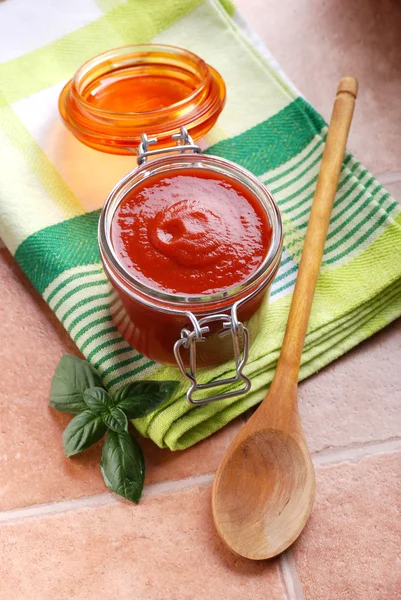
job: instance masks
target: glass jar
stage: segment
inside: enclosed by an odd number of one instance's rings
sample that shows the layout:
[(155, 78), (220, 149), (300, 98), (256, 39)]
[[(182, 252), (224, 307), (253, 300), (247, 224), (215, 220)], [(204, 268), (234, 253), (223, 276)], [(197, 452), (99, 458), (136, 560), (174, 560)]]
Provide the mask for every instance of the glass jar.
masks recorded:
[[(272, 196), (265, 187), (252, 173), (232, 162), (215, 156), (203, 155), (183, 128), (180, 134), (173, 137), (179, 142), (176, 147), (149, 150), (149, 141), (145, 135), (139, 150), (138, 162), (140, 166), (125, 177), (115, 186), (107, 199), (102, 211), (99, 223), (99, 248), (105, 272), (120, 297), (129, 318), (129, 326), (120, 327), (120, 331), (130, 345), (151, 359), (166, 364), (178, 364), (181, 371), (192, 383), (187, 397), (192, 404), (201, 403), (193, 399), (193, 392), (205, 388), (196, 381), (197, 368), (224, 362), (234, 356), (236, 365), (236, 377), (206, 385), (210, 387), (242, 380), (243, 386), (241, 390), (210, 397), (208, 401), (236, 395), (249, 390), (250, 382), (243, 372), (249, 350), (249, 331), (245, 325), (267, 298), (267, 293), (280, 264), (282, 249), (282, 226), (279, 210)], [(111, 236), (111, 227), (114, 214), (122, 201), (137, 185), (157, 175), (189, 169), (194, 168), (212, 171), (228, 181), (235, 180), (248, 188), (267, 216), (272, 232), (271, 242), (263, 261), (255, 272), (243, 282), (218, 293), (206, 295), (171, 294), (152, 288), (135, 278), (123, 265), (113, 247)]]
[[(103, 152), (118, 154), (133, 154), (138, 146), (138, 168), (118, 182), (107, 199), (99, 220), (99, 249), (105, 271), (125, 307), (126, 319), (115, 323), (130, 345), (153, 360), (168, 364), (176, 364), (190, 383), (187, 398), (193, 405), (244, 394), (252, 386), (249, 379), (243, 372), (253, 331), (248, 331), (249, 321), (256, 329), (258, 309), (268, 300), (268, 291), (280, 264), (282, 249), (282, 225), (279, 211), (271, 194), (253, 174), (232, 162), (218, 157), (202, 155), (200, 149), (192, 140), (201, 138), (212, 128), (224, 106), (226, 94), (224, 81), (218, 72), (193, 53), (175, 46), (144, 44), (114, 49), (94, 57), (81, 66), (59, 95), (59, 109), (65, 124), (81, 142)], [(149, 287), (131, 275), (118, 259), (111, 241), (111, 226), (114, 213), (127, 194), (139, 183), (159, 173), (194, 168), (208, 170), (246, 186), (267, 217), (272, 230), (271, 243), (262, 263), (248, 279), (219, 293), (198, 296), (166, 293)], [(197, 382), (197, 368), (224, 362), (234, 356), (236, 376), (202, 385)], [(194, 392), (236, 382), (242, 383), (240, 389), (198, 400), (193, 399)], [(172, 138), (178, 145), (169, 148)]]

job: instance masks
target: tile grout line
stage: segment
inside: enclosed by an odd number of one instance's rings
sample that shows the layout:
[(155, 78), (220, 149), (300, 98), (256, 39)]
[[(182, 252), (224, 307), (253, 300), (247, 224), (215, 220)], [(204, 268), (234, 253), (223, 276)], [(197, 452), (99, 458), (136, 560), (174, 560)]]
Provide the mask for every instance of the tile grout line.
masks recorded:
[(364, 458), (401, 450), (401, 438), (392, 438), (384, 441), (367, 443), (353, 446), (334, 448), (326, 448), (316, 453), (312, 453), (312, 461), (315, 466), (322, 466), (336, 464), (343, 462), (358, 462)]
[(302, 584), (300, 580), (292, 549), (289, 549), (281, 554), (278, 561), (280, 573), (288, 600), (305, 600), (305, 597)]
[[(68, 500), (33, 505), (28, 507), (11, 509), (4, 511), (0, 511), (0, 523), (19, 521), (28, 518), (57, 514), (87, 508), (93, 508), (115, 504), (128, 502), (119, 496), (109, 492)], [(343, 462), (358, 462), (364, 458), (401, 450), (401, 438), (393, 438), (389, 440), (356, 446), (337, 448), (328, 448), (311, 455), (315, 466), (322, 466), (336, 464)], [(205, 487), (213, 482), (214, 472), (177, 480), (171, 480), (145, 485), (143, 493), (143, 499), (152, 497), (169, 492), (175, 492), (197, 486)]]
[[(0, 512), (0, 523), (13, 522), (30, 518), (58, 514), (80, 509), (101, 507), (119, 503), (134, 506), (133, 504), (120, 496), (111, 492), (105, 492), (99, 494), (68, 500), (33, 505), (28, 507), (11, 509)], [(144, 499), (153, 497), (168, 492), (174, 492), (189, 488), (196, 486), (204, 487), (212, 483), (214, 476), (214, 472), (193, 477), (177, 480), (161, 482), (145, 485), (142, 498)]]
[(147, 498), (155, 496), (162, 493), (179, 491), (185, 489), (196, 486), (205, 487), (213, 482), (214, 476), (214, 472), (209, 473), (196, 476), (192, 476), (184, 479), (166, 481), (147, 485), (144, 487), (143, 498)]
[(0, 512), (0, 523), (7, 522), (12, 522), (34, 517), (38, 517), (48, 515), (52, 515), (67, 512), (78, 509), (105, 506), (118, 502), (114, 495), (108, 492), (99, 494), (75, 499), (43, 504), (36, 504), (28, 507), (12, 509)]
[(384, 185), (389, 184), (401, 182), (401, 171), (385, 171), (375, 175), (375, 177), (380, 183)]
[(290, 588), (292, 589), (292, 580), (287, 584), (286, 578), (284, 574), (284, 567), (281, 564), (282, 559), (280, 555), (277, 560), (277, 564), (276, 566), (278, 577), (279, 578), (282, 590), (283, 598), (282, 600), (297, 600), (292, 593), (291, 595)]

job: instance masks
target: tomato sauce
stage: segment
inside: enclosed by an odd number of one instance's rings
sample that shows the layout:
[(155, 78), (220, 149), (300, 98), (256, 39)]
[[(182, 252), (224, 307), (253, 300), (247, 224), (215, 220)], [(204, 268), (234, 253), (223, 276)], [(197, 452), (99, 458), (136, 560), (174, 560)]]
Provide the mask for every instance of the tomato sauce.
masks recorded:
[(184, 169), (175, 169), (154, 175), (139, 183), (127, 194), (114, 213), (111, 229), (112, 244), (119, 260), (126, 270), (139, 281), (156, 290), (177, 294), (204, 295), (222, 292), (247, 280), (258, 268), (266, 256), (271, 242), (272, 232), (266, 212), (249, 189), (238, 181), (206, 169), (193, 167)]

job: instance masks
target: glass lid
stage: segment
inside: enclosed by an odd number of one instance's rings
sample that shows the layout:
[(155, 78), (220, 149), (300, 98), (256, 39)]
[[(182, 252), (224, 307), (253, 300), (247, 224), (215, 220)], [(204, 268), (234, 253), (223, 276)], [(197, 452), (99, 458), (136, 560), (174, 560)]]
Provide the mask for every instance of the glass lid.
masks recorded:
[(105, 152), (117, 154), (131, 154), (141, 142), (141, 134), (146, 132), (148, 136), (157, 136), (159, 145), (166, 146), (171, 142), (171, 135), (184, 125), (193, 139), (199, 139), (211, 129), (224, 106), (226, 94), (225, 84), (219, 73), (196, 55), (182, 48), (166, 45), (143, 44), (123, 47), (105, 52), (91, 59), (82, 65), (60, 93), (59, 108), (64, 122), (77, 138), (87, 145)]

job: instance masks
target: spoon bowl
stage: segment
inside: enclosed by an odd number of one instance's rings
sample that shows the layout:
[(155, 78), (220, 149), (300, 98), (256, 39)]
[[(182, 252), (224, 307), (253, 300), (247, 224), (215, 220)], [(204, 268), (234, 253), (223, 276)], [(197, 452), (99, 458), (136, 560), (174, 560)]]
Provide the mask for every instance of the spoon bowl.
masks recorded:
[(299, 431), (292, 434), (282, 430), (269, 428), (250, 431), (253, 427), (252, 419), (259, 421), (257, 411), (247, 424), (246, 432), (228, 453), (217, 472), (213, 490), (213, 516), (219, 535), (236, 554), (254, 560), (260, 560), (272, 557), (288, 548), (299, 535), (304, 527), (312, 509), (315, 492), (315, 479), (312, 461), (303, 437), (299, 438)]

